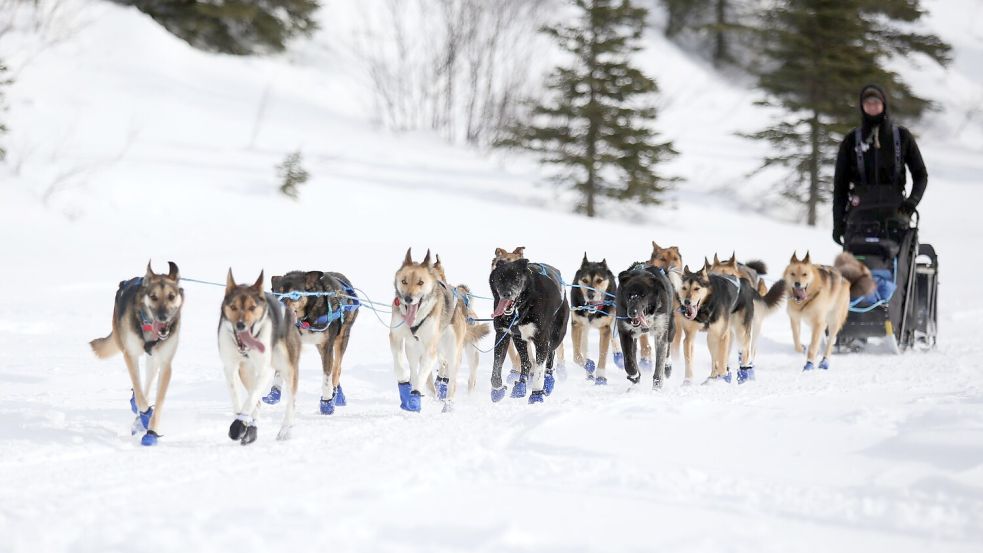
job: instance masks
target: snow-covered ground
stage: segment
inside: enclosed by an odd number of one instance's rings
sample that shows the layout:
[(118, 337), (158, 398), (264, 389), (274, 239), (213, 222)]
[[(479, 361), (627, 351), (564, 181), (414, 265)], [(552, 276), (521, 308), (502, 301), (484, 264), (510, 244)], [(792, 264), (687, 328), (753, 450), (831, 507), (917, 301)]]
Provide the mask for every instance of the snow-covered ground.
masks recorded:
[[(983, 352), (977, 329), (983, 310), (976, 277), (983, 228), (974, 212), (982, 172), (983, 18), (978, 2), (926, 2), (932, 27), (955, 45), (956, 60), (947, 74), (925, 65), (913, 69), (913, 81), (947, 109), (915, 129), (931, 173), (922, 235), (941, 256), (941, 339), (937, 352), (901, 356), (836, 356), (830, 372), (803, 374), (783, 312), (767, 321), (755, 384), (681, 387), (681, 365), (663, 391), (624, 394), (627, 383), (615, 368), (608, 388), (592, 386), (575, 367), (542, 407), (488, 399), (490, 355), (483, 355), (478, 389), (447, 416), (431, 401), (418, 416), (400, 412), (384, 326), (367, 311), (359, 317), (343, 369), (349, 404), (328, 418), (317, 414), (321, 370), (313, 349), (303, 353), (298, 420), (290, 442), (273, 441), (282, 406), (261, 410), (259, 441), (246, 449), (224, 436), (232, 417), (214, 337), (222, 288), (187, 282), (184, 324), (158, 448), (143, 448), (129, 433), (129, 382), (121, 359), (95, 360), (86, 342), (108, 332), (117, 282), (174, 259), (185, 277), (221, 282), (230, 265), (242, 281), (301, 268), (342, 271), (374, 300), (386, 302), (406, 247), (440, 252), (451, 282), (465, 282), (485, 296), (489, 261), (495, 247), (526, 246), (529, 257), (551, 263), (571, 277), (584, 251), (619, 268), (648, 255), (651, 240), (680, 246), (689, 264), (717, 252), (764, 259), (777, 275), (795, 249), (829, 261), (837, 251), (827, 232), (764, 217), (720, 187), (744, 182), (762, 148), (731, 135), (766, 124), (768, 116), (750, 104), (757, 96), (653, 35), (648, 63), (664, 91), (662, 127), (683, 153), (668, 169), (687, 178), (669, 209), (650, 209), (641, 218), (591, 220), (566, 213), (548, 189), (533, 187), (539, 172), (524, 160), (448, 146), (426, 132), (395, 136), (375, 128), (353, 58), (329, 55), (351, 31), (342, 18), (328, 20), (307, 58), (242, 59), (195, 52), (141, 15), (113, 4), (77, 1), (78, 31), (30, 58), (9, 94), (9, 160), (0, 172), (0, 390), (0, 551), (246, 551), (309, 547), (343, 551), (977, 551), (983, 542), (983, 392), (978, 364)], [(272, 167), (299, 147), (313, 176), (297, 203), (276, 195)], [(30, 50), (28, 37), (0, 44), (0, 55)], [(698, 376), (708, 371), (708, 354), (697, 347)]]

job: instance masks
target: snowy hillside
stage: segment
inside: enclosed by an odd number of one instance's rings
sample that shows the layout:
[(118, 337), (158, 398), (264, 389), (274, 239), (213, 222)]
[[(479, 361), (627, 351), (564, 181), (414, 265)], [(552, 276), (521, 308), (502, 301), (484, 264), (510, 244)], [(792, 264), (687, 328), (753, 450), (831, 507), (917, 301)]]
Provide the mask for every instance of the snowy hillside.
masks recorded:
[[(660, 127), (682, 153), (666, 170), (686, 177), (669, 208), (653, 208), (627, 220), (572, 216), (528, 160), (451, 146), (429, 133), (391, 134), (378, 129), (350, 41), (359, 20), (348, 2), (325, 2), (322, 32), (287, 56), (239, 59), (193, 50), (139, 13), (107, 2), (68, 1), (67, 38), (41, 48), (37, 36), (9, 36), (0, 48), (17, 78), (8, 95), (8, 158), (0, 176), (0, 342), (0, 551), (262, 551), (316, 547), (339, 551), (976, 551), (983, 540), (983, 394), (977, 324), (983, 314), (976, 255), (983, 227), (975, 213), (983, 170), (983, 9), (976, 1), (926, 2), (930, 26), (956, 48), (952, 68), (910, 67), (913, 83), (945, 108), (915, 129), (930, 172), (922, 237), (941, 253), (941, 328), (939, 351), (901, 356), (835, 356), (831, 372), (803, 375), (783, 310), (766, 322), (755, 384), (682, 387), (681, 361), (664, 391), (627, 394), (623, 371), (610, 368), (612, 385), (595, 388), (574, 366), (543, 406), (489, 401), (490, 354), (483, 354), (478, 389), (447, 416), (431, 401), (418, 416), (400, 412), (385, 327), (369, 311), (360, 314), (345, 361), (343, 381), (350, 403), (330, 417), (319, 415), (320, 361), (310, 347), (302, 355), (298, 419), (291, 442), (273, 441), (282, 406), (261, 410), (258, 442), (245, 449), (225, 436), (232, 416), (214, 336), (223, 289), (186, 281), (182, 333), (158, 448), (143, 448), (129, 433), (129, 382), (121, 359), (96, 360), (86, 342), (109, 332), (113, 297), (120, 280), (141, 274), (149, 257), (160, 270), (173, 259), (185, 277), (220, 283), (230, 265), (242, 282), (299, 268), (342, 271), (375, 301), (390, 301), (393, 277), (406, 249), (439, 251), (451, 281), (467, 283), (484, 296), (493, 248), (523, 245), (531, 258), (554, 264), (570, 279), (584, 252), (619, 268), (648, 256), (651, 241), (680, 245), (685, 262), (696, 265), (715, 252), (765, 260), (775, 276), (795, 249), (830, 262), (837, 250), (826, 227), (813, 229), (758, 214), (748, 194), (721, 192), (723, 186), (765, 187), (764, 175), (747, 180), (763, 148), (733, 135), (768, 123), (767, 114), (751, 104), (758, 96), (652, 34), (643, 62), (663, 89)], [(277, 195), (272, 166), (301, 148), (312, 176), (297, 203)], [(701, 338), (697, 347), (697, 378), (706, 375), (709, 358)]]

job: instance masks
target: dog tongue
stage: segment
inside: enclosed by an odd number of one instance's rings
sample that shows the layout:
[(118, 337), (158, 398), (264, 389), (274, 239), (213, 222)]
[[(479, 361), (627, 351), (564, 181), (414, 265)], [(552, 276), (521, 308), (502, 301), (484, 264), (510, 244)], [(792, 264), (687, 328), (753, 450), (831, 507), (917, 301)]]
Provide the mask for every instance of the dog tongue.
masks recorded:
[(250, 332), (244, 330), (236, 333), (237, 337), (244, 346), (248, 349), (255, 349), (261, 353), (265, 353), (265, 345), (254, 337)]
[(492, 315), (493, 318), (499, 317), (505, 313), (512, 303), (512, 301), (505, 299), (500, 299)]
[(406, 312), (404, 316), (404, 319), (407, 325), (413, 326), (418, 310), (419, 304), (406, 304)]
[(806, 290), (803, 288), (793, 288), (793, 294), (796, 300), (800, 302), (806, 300)]

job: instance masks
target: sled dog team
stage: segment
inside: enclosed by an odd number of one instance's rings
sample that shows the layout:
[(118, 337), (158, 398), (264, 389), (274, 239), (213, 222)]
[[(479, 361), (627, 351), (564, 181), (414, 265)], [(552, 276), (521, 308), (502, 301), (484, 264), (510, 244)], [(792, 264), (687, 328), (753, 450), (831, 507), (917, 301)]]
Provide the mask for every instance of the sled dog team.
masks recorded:
[[(539, 404), (555, 385), (554, 368), (563, 368), (563, 344), (569, 323), (575, 362), (597, 386), (607, 384), (607, 351), (613, 347), (613, 359), (633, 385), (639, 383), (642, 369), (653, 370), (653, 388), (659, 389), (671, 373), (670, 349), (674, 358), (682, 345), (686, 385), (693, 382), (694, 338), (705, 331), (712, 365), (707, 381), (731, 381), (730, 354), (733, 345), (738, 353), (737, 383), (753, 380), (757, 343), (764, 318), (776, 311), (786, 299), (795, 350), (806, 354), (805, 370), (828, 369), (832, 346), (847, 317), (851, 289), (866, 289), (870, 276), (850, 253), (840, 254), (835, 267), (813, 264), (808, 253), (803, 258), (793, 255), (781, 278), (768, 288), (762, 277), (767, 271), (763, 262), (738, 263), (734, 255), (723, 261), (716, 255), (694, 271), (684, 264), (679, 247), (661, 247), (653, 241), (649, 261), (635, 263), (615, 276), (604, 259), (596, 263), (585, 256), (571, 283), (565, 282), (556, 267), (526, 259), (524, 248), (496, 249), (489, 279), (494, 305), (490, 319), (478, 319), (469, 286), (450, 284), (439, 256), (428, 253), (417, 262), (409, 249), (395, 274), (389, 338), (401, 409), (420, 412), (424, 395), (441, 400), (444, 413), (453, 410), (458, 370), (466, 359), (469, 369), (468, 392), (475, 388), (479, 360), (478, 341), (493, 332), (492, 402), (501, 401), (506, 394)], [(301, 344), (313, 344), (320, 355), (323, 374), (319, 411), (328, 416), (347, 404), (340, 377), (343, 359), (361, 303), (349, 278), (337, 272), (295, 271), (271, 278), (272, 292), (265, 292), (263, 272), (251, 285), (238, 283), (229, 269), (218, 324), (218, 345), (235, 417), (229, 428), (229, 437), (246, 445), (257, 440), (256, 416), (261, 402), (276, 404), (286, 392), (284, 416), (276, 438), (287, 439), (295, 418)], [(179, 335), (184, 294), (177, 265), (170, 261), (167, 274), (156, 274), (149, 263), (144, 276), (120, 282), (115, 299), (111, 335), (90, 341), (94, 353), (102, 359), (121, 351), (132, 383), (133, 434), (144, 433), (140, 443), (155, 446)], [(588, 333), (593, 328), (600, 334), (597, 362), (587, 353)], [(811, 329), (807, 348), (801, 344), (800, 327), (803, 320)], [(507, 355), (512, 369), (503, 380), (502, 370)], [(143, 379), (139, 370), (139, 357), (147, 355)], [(820, 338), (827, 334), (823, 355), (819, 357)], [(158, 383), (152, 402), (150, 396), (154, 381)]]

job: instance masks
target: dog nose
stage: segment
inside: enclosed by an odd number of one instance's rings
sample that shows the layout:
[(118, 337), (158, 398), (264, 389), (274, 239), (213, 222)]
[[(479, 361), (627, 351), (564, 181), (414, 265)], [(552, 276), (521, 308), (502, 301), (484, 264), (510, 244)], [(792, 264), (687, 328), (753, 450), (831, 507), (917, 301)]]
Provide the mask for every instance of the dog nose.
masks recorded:
[(240, 331), (245, 330), (246, 326), (244, 322), (240, 321), (239, 320), (236, 324), (236, 329)]
[(682, 303), (683, 305), (688, 306), (691, 304), (691, 300), (688, 298), (687, 298), (682, 301)]
[(403, 299), (404, 299), (404, 302), (408, 304), (412, 304), (413, 302), (413, 297), (410, 295), (405, 295)]
[(801, 286), (800, 282), (795, 282), (794, 285), (795, 288), (801, 288)]

